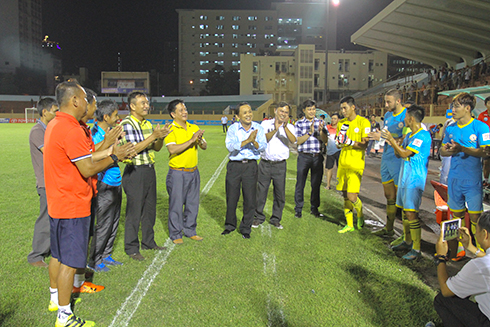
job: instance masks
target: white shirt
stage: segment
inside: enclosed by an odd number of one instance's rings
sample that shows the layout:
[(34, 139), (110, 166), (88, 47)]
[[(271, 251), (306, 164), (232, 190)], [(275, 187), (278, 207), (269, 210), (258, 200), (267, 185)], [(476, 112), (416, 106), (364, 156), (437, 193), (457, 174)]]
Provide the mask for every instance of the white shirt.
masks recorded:
[(225, 116), (224, 115), (221, 119), (221, 121), (223, 125), (226, 124), (227, 124), (228, 118)]
[(456, 295), (461, 298), (465, 298), (471, 295), (477, 303), (480, 311), (490, 319), (490, 255), (485, 256), (476, 258), (471, 260), (462, 268), (458, 274), (448, 279), (446, 283), (449, 289)]
[[(289, 146), (290, 142), (287, 136), (283, 126), (280, 127), (267, 144), (266, 150), (261, 154), (261, 158), (266, 160), (273, 161), (278, 161), (285, 160), (289, 158)], [(275, 119), (269, 119), (271, 120), (266, 120), (261, 123), (265, 134), (266, 134), (275, 129)], [(292, 134), (295, 135), (295, 129), (294, 125), (288, 123), (287, 127)]]

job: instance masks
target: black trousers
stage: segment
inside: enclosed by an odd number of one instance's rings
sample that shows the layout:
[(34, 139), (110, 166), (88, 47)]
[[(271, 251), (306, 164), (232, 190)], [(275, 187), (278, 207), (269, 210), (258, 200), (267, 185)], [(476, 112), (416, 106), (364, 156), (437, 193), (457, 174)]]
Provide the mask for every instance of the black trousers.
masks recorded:
[(304, 205), (304, 190), (308, 173), (311, 169), (311, 194), (310, 199), (311, 211), (318, 211), (318, 207), (320, 206), (320, 188), (323, 176), (323, 162), (324, 158), (321, 154), (314, 156), (300, 152), (298, 155), (297, 164), (297, 180), (295, 190), (295, 212), (301, 212)]
[(229, 161), (227, 165), (226, 184), (226, 195), (227, 207), (225, 225), (225, 229), (232, 231), (236, 229), (237, 221), (237, 217), (236, 212), (238, 201), (240, 197), (240, 188), (243, 194), (243, 217), (239, 229), (240, 233), (245, 234), (250, 234), (254, 215), (256, 207), (257, 168), (257, 164), (256, 161), (250, 161), (247, 163), (243, 163), (240, 161)]
[(462, 299), (456, 296), (450, 297), (445, 297), (440, 293), (434, 298), (434, 307), (438, 314), (441, 318), (445, 327), (476, 327), (483, 326), (487, 327), (490, 326), (490, 320), (480, 310), (477, 303), (469, 300), (468, 298)]
[(145, 165), (137, 166), (127, 165), (124, 172), (122, 182), (127, 198), (125, 229), (125, 252), (129, 255), (139, 252), (139, 244), (138, 231), (141, 223), (142, 236), (141, 245), (142, 249), (150, 249), (156, 246), (154, 238), (154, 226), (156, 218), (156, 177), (154, 167)]
[(227, 124), (222, 124), (223, 132), (226, 133), (228, 129), (228, 128)]
[(89, 260), (89, 266), (93, 267), (101, 263), (103, 259), (111, 255), (113, 250), (114, 243), (119, 225), (122, 194), (122, 190), (121, 186), (111, 186), (100, 181), (97, 184), (98, 193), (97, 197), (96, 218), (97, 220), (92, 239)]
[(285, 160), (280, 162), (273, 162), (261, 160), (258, 167), (257, 197), (257, 206), (255, 214), (256, 219), (261, 223), (265, 222), (264, 208), (267, 200), (267, 196), (270, 184), (273, 183), (273, 193), (274, 197), (272, 214), (270, 219), (270, 223), (279, 222), (281, 221), (283, 211), (285, 204), (285, 188), (287, 164)]

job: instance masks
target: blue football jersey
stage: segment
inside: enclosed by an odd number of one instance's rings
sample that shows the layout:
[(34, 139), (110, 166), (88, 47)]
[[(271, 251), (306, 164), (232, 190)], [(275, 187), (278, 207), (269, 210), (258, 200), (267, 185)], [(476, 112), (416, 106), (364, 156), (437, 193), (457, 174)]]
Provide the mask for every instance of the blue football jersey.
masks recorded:
[[(471, 119), (466, 125), (461, 126), (456, 122), (449, 124), (446, 129), (443, 141), (443, 146), (453, 140), (463, 146), (468, 148), (472, 148), (476, 149), (490, 144), (490, 134), (489, 127), (484, 123), (475, 119)], [(479, 157), (475, 157), (461, 152), (451, 157), (451, 165), (448, 177), (449, 178), (472, 180), (482, 180), (482, 159)]]
[(416, 132), (407, 134), (402, 143), (402, 147), (411, 151), (415, 154), (403, 159), (399, 177), (398, 188), (416, 188), (424, 190), (428, 171), (428, 163), (431, 147), (431, 138), (430, 133), (421, 128)]
[[(387, 112), (384, 117), (384, 126), (388, 128), (388, 130), (395, 139), (403, 137), (403, 131), (405, 124), (406, 108), (404, 108), (400, 113), (396, 115), (392, 112)], [(390, 144), (387, 141), (384, 146), (383, 155), (383, 160), (400, 160), (394, 155), (394, 150)]]

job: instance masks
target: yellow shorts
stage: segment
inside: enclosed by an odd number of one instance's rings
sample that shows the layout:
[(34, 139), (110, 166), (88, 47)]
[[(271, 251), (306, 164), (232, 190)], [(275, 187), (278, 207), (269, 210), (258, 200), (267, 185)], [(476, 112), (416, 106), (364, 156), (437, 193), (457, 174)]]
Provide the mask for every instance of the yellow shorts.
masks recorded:
[(338, 167), (337, 174), (338, 183), (337, 188), (338, 191), (346, 191), (349, 193), (359, 193), (360, 191), (361, 181), (363, 173), (363, 170), (359, 170), (347, 169), (340, 167)]

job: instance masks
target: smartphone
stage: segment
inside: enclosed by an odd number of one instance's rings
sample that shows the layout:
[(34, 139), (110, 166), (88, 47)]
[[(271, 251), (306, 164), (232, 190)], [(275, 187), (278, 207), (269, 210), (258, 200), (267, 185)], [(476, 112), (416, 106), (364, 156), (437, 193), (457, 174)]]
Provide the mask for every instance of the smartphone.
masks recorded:
[(461, 219), (457, 218), (459, 219), (448, 220), (441, 223), (441, 228), (443, 231), (443, 240), (446, 241), (454, 239), (458, 237), (459, 235), (459, 229), (461, 226)]

